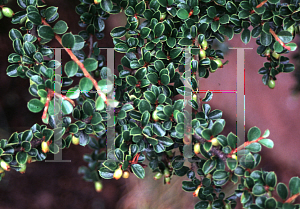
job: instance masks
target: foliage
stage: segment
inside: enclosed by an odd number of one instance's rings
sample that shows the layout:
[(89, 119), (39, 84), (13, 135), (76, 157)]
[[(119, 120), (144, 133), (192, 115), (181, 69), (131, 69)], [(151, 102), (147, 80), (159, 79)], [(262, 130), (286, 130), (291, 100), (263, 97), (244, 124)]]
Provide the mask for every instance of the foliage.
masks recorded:
[[(29, 93), (34, 97), (27, 104), (28, 109), (35, 114), (43, 111), (43, 125), (35, 124), (28, 130), (20, 133), (14, 132), (9, 139), (0, 140), (1, 176), (11, 168), (24, 173), (28, 162), (45, 160), (49, 153), (57, 154), (60, 149), (69, 148), (71, 143), (89, 147), (94, 151), (83, 156), (88, 166), (80, 167), (78, 171), (86, 181), (94, 181), (96, 191), (102, 191), (102, 179), (111, 179), (128, 178), (129, 171), (142, 180), (145, 176), (145, 167), (149, 166), (154, 173), (154, 179), (160, 179), (163, 175), (165, 184), (170, 184), (173, 176), (187, 176), (191, 181), (182, 181), (182, 189), (201, 199), (194, 208), (236, 208), (238, 197), (244, 208), (300, 208), (292, 203), (300, 192), (300, 179), (296, 176), (291, 178), (288, 186), (277, 182), (276, 173), (255, 169), (261, 161), (260, 152), (263, 146), (273, 148), (274, 144), (267, 129), (263, 135), (258, 127), (252, 127), (247, 134), (248, 141), (238, 147), (239, 138), (231, 132), (226, 136), (221, 134), (225, 125), (221, 110), (212, 110), (208, 102), (212, 99), (213, 93), (209, 91), (203, 99), (197, 96), (198, 87), (197, 81), (201, 78), (206, 78), (227, 63), (220, 60), (224, 59), (222, 50), (213, 50), (211, 46), (214, 39), (224, 43), (226, 35), (230, 41), (235, 34), (241, 33), (241, 39), (246, 45), (252, 37), (257, 38), (258, 54), (269, 59), (259, 71), (264, 84), (274, 89), (277, 73), (294, 71), (294, 66), (284, 54), (296, 50), (297, 45), (291, 42), (298, 31), (300, 16), (298, 0), (291, 0), (288, 4), (273, 0), (258, 2), (254, 0), (233, 1), (227, 0), (153, 0), (149, 1), (125, 0), (81, 0), (75, 11), (80, 17), (79, 26), (85, 28), (77, 35), (69, 32), (66, 21), (59, 20), (58, 7), (46, 6), (45, 0), (16, 0), (21, 10), (12, 14), (12, 24), (21, 24), (20, 30), (14, 28), (8, 32), (15, 52), (11, 53), (8, 58), (7, 76), (30, 79)], [(119, 75), (113, 74), (113, 80), (108, 79), (114, 72), (105, 65), (105, 57), (100, 54), (97, 40), (104, 38), (105, 20), (112, 14), (117, 14), (123, 11), (127, 18), (127, 25), (114, 28), (110, 33), (115, 46), (114, 50), (124, 54), (117, 69)], [(66, 77), (55, 73), (55, 69), (62, 64), (53, 59), (54, 51), (47, 45), (53, 38), (57, 40), (65, 49), (72, 59), (63, 66)], [(108, 122), (111, 117), (110, 108), (115, 108), (115, 136), (112, 150), (106, 155), (106, 142)], [(73, 84), (73, 77), (80, 77), (79, 83), (67, 90), (66, 95), (55, 93), (55, 87), (67, 87)], [(234, 194), (223, 194), (222, 187), (232, 181), (237, 186)], [(185, 47), (189, 49), (193, 58), (187, 63)], [(110, 100), (105, 97), (115, 90), (115, 100)], [(277, 200), (271, 196), (275, 189), (281, 200)], [(5, 17), (10, 17), (9, 10), (1, 8)], [(187, 65), (191, 67), (191, 75), (183, 71)], [(183, 95), (185, 99), (173, 100), (177, 94)], [(191, 167), (184, 166), (184, 158), (189, 160)], [(193, 136), (190, 144), (186, 138), (188, 133)], [(185, 122), (188, 118), (192, 121), (187, 128)], [(8, 1), (0, 0), (0, 5), (5, 5)], [(188, 106), (192, 107), (192, 112), (187, 111)], [(60, 113), (63, 118), (57, 123)], [(195, 152), (188, 152), (190, 146)], [(190, 86), (183, 85), (186, 80)], [(97, 93), (89, 92), (97, 89)]]

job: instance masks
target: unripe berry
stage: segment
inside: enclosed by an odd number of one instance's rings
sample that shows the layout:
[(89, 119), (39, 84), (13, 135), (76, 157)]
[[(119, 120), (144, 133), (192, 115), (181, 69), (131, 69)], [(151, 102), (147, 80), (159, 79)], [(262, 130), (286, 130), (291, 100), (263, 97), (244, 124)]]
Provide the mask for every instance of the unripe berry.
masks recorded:
[(193, 94), (192, 98), (196, 103), (197, 101), (197, 95), (195, 94)]
[(30, 79), (29, 78), (30, 82), (30, 85), (32, 85), (36, 83)]
[(208, 44), (206, 40), (204, 39), (201, 44), (202, 47), (205, 51), (208, 47)]
[(200, 49), (199, 53), (200, 59), (202, 59), (206, 58), (206, 51), (202, 49)]
[(213, 60), (217, 63), (218, 67), (218, 68), (222, 68), (223, 66), (223, 64), (221, 60), (217, 58), (218, 59)]
[(162, 173), (158, 172), (160, 173), (156, 173), (154, 177), (155, 180), (157, 180), (161, 178), (163, 176)]
[(194, 152), (195, 154), (199, 154), (200, 152), (200, 143), (196, 143), (194, 146)]
[(160, 17), (160, 21), (162, 21), (166, 18), (167, 14), (166, 11), (165, 13), (161, 13)]
[(206, 178), (211, 179), (212, 177), (212, 175), (210, 173), (206, 175)]
[(152, 114), (152, 117), (155, 122), (157, 122), (159, 119), (158, 115), (157, 117), (157, 112), (159, 111), (155, 110)]
[(294, 34), (294, 30), (295, 30), (293, 25), (291, 26), (286, 30), (289, 31), (293, 36)]
[(230, 203), (226, 204), (225, 205), (225, 209), (231, 209), (231, 207)]
[(275, 85), (275, 81), (270, 79), (268, 82), (268, 87), (272, 89), (274, 89)]
[(41, 97), (40, 100), (43, 104), (45, 104), (47, 100), (47, 98), (45, 97)]
[(22, 164), (21, 167), (22, 168), (18, 171), (22, 174), (24, 174), (26, 170), (26, 164)]
[(270, 48), (268, 47), (264, 52), (264, 54), (265, 56), (269, 56), (271, 52)]
[(119, 169), (115, 170), (113, 177), (113, 178), (117, 180), (121, 178), (123, 174), (123, 172), (121, 168), (117, 168)]
[(165, 168), (164, 171), (164, 175), (165, 177), (169, 177), (170, 175), (169, 169), (167, 168)]
[(10, 165), (6, 162), (3, 160), (1, 160), (0, 165), (5, 171), (9, 171), (10, 169)]
[(123, 176), (122, 177), (126, 179), (129, 178), (130, 174), (128, 171), (124, 171)]
[(215, 146), (219, 146), (220, 145), (216, 137), (214, 137), (211, 142), (212, 142), (212, 145)]
[(3, 15), (9, 18), (11, 18), (14, 14), (13, 10), (8, 7), (3, 7), (2, 10)]
[(95, 5), (96, 4), (98, 4), (102, 1), (100, 0), (94, 0)]
[(102, 183), (99, 181), (97, 181), (93, 184), (95, 184), (95, 188), (96, 192), (101, 192), (103, 187)]
[(230, 157), (233, 159), (237, 160), (237, 156), (238, 155), (234, 154)]
[(72, 142), (74, 145), (78, 145), (79, 143), (79, 138), (75, 137), (75, 135), (73, 135), (71, 141), (72, 139)]
[(273, 50), (272, 55), (275, 59), (279, 59), (280, 55), (274, 51)]
[(208, 209), (212, 209), (212, 205), (210, 203), (207, 208)]
[(0, 169), (0, 174), (1, 174), (4, 172), (4, 168), (3, 170), (1, 166)]
[(193, 192), (193, 197), (198, 197), (199, 189), (200, 191), (201, 186), (196, 187), (198, 188)]
[(43, 141), (41, 145), (42, 151), (45, 153), (49, 152), (49, 147), (47, 142)]
[(170, 177), (165, 177), (165, 182), (168, 184), (170, 184)]

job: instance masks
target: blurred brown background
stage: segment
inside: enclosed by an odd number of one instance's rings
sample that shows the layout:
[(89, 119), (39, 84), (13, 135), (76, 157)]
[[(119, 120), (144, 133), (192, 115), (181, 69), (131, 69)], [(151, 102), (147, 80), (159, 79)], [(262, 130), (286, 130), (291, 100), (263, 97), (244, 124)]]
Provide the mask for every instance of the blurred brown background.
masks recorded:
[[(147, 176), (145, 180), (139, 180), (132, 174), (127, 181), (123, 179), (103, 181), (104, 187), (102, 193), (96, 193), (92, 183), (85, 182), (77, 172), (78, 167), (86, 164), (82, 159), (82, 155), (90, 152), (90, 148), (72, 145), (69, 149), (63, 151), (63, 159), (72, 161), (68, 163), (37, 162), (28, 165), (25, 175), (14, 171), (8, 172), (0, 184), (0, 209), (7, 209), (54, 209), (58, 208), (63, 209), (71, 208), (76, 209), (111, 209), (116, 208), (125, 209), (170, 209), (193, 208), (198, 199), (192, 197), (192, 193), (186, 193), (181, 188), (181, 181), (187, 177), (174, 177), (171, 181), (171, 185), (163, 185), (163, 180), (154, 181), (151, 174)], [(296, 83), (292, 73), (277, 75), (276, 87), (272, 90), (262, 84), (258, 71), (266, 60), (257, 55), (256, 50), (257, 46), (254, 39), (245, 46), (240, 40), (239, 34), (233, 39), (228, 42), (228, 46), (254, 48), (245, 52), (245, 82), (246, 94), (245, 99), (246, 133), (251, 126), (258, 126), (262, 131), (269, 129), (271, 133), (270, 137), (275, 143), (274, 149), (262, 148), (262, 160), (260, 167), (267, 171), (275, 171), (278, 177), (278, 182), (288, 183), (289, 179), (294, 176), (299, 176), (300, 172), (299, 160), (300, 156), (299, 150), (300, 144), (298, 137), (300, 133), (298, 118), (300, 105), (299, 98), (291, 96), (291, 89)], [(1, 91), (0, 110), (0, 138), (8, 138), (10, 134), (16, 131), (20, 132), (30, 128), (35, 123), (41, 124), (41, 113), (35, 114), (28, 111), (26, 104), (33, 97), (28, 93), (29, 80), (20, 78), (11, 78), (6, 75), (6, 69), (8, 65), (7, 58), (9, 54), (13, 52), (12, 43), (8, 36), (8, 31), (12, 28), (19, 28), (19, 25), (11, 25), (8, 18), (3, 18), (0, 22), (0, 64), (0, 87)], [(201, 89), (218, 90), (236, 90), (236, 50), (229, 50), (224, 59), (231, 61), (207, 79), (201, 79)], [(219, 109), (223, 111), (223, 116), (226, 120), (226, 125), (223, 134), (227, 135), (230, 131), (236, 133), (236, 95), (228, 93), (215, 94), (210, 104), (213, 109)], [(74, 12), (75, 6), (79, 4), (79, 0), (67, 0), (63, 1), (47, 0), (48, 5), (59, 6), (60, 19), (66, 20), (70, 31), (75, 34), (82, 30), (78, 25), (79, 16)], [(105, 23), (105, 38), (98, 42), (100, 47), (114, 47), (109, 32), (114, 27), (125, 24), (126, 19), (122, 13), (110, 17)], [(14, 0), (8, 5), (15, 11), (19, 11)], [(123, 55), (115, 53), (115, 67)], [(54, 47), (59, 47), (58, 43), (53, 41), (48, 44)], [(63, 54), (63, 64), (69, 60), (67, 55)], [(48, 155), (48, 159), (53, 159), (52, 155)]]

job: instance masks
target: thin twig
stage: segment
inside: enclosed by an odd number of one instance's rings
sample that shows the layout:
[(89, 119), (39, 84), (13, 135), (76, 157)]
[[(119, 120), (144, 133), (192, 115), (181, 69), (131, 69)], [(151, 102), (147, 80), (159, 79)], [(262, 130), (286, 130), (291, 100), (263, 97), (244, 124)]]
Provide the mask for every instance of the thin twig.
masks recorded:
[[(97, 81), (91, 76), (84, 66), (73, 53), (71, 49), (65, 48), (64, 48), (74, 62), (80, 67), (83, 72), (85, 77), (89, 78), (92, 82), (97, 91), (98, 95), (102, 98), (106, 105), (108, 105), (108, 102), (105, 94), (103, 93), (98, 85)], [(55, 35), (56, 40), (61, 44), (59, 45), (63, 46), (61, 37), (59, 35), (55, 34)], [(46, 19), (42, 18), (42, 22), (44, 25), (51, 26), (44, 20)]]
[(290, 47), (285, 45), (282, 41), (270, 27), (270, 30), (269, 30), (271, 34), (272, 34), (276, 41), (278, 41), (280, 44), (281, 45), (286, 49), (290, 51), (292, 49)]
[(267, 1), (268, 0), (265, 0), (263, 1), (259, 4), (255, 7), (258, 8), (259, 8), (263, 6)]
[(290, 203), (297, 198), (300, 194), (300, 193), (298, 193), (294, 195), (287, 199), (284, 203)]

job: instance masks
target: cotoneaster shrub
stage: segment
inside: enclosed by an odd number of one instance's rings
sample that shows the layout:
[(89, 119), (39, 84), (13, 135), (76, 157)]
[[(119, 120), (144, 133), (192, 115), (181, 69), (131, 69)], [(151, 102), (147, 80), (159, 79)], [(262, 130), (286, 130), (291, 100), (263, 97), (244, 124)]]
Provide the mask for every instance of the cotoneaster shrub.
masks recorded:
[[(154, 0), (148, 1), (126, 0), (81, 0), (75, 11), (80, 17), (79, 26), (85, 29), (77, 35), (69, 32), (66, 21), (59, 20), (58, 7), (46, 6), (46, 0), (16, 0), (21, 9), (15, 13), (5, 5), (8, 0), (0, 0), (1, 9), (0, 18), (11, 18), (12, 24), (18, 24), (18, 28), (8, 31), (14, 50), (8, 57), (7, 75), (30, 80), (29, 92), (34, 98), (28, 102), (27, 107), (33, 113), (42, 113), (42, 125), (34, 124), (31, 128), (20, 133), (14, 132), (9, 138), (0, 140), (0, 153), (1, 179), (11, 168), (24, 174), (27, 162), (44, 161), (49, 153), (57, 154), (60, 149), (69, 148), (71, 143), (92, 148), (92, 153), (84, 155), (84, 160), (88, 162), (88, 166), (78, 168), (86, 181), (94, 181), (97, 193), (102, 190), (102, 180), (128, 178), (131, 173), (142, 180), (145, 176), (145, 167), (149, 167), (153, 172), (154, 179), (164, 178), (164, 184), (171, 184), (173, 176), (186, 176), (191, 180), (182, 182), (182, 189), (193, 194), (200, 201), (195, 205), (195, 209), (210, 208), (235, 208), (238, 200), (246, 208), (256, 209), (263, 208), (281, 208), (286, 209), (299, 208), (299, 204), (293, 204), (300, 192), (300, 177), (291, 177), (288, 185), (278, 183), (276, 173), (268, 171), (255, 170), (261, 160), (260, 152), (263, 146), (271, 148), (275, 145), (269, 137), (269, 129), (262, 133), (258, 127), (252, 127), (247, 134), (248, 141), (238, 147), (239, 138), (231, 132), (226, 136), (221, 134), (225, 125), (221, 110), (212, 110), (208, 102), (212, 99), (213, 93), (208, 91), (203, 99), (198, 96), (198, 80), (207, 78), (228, 62), (221, 62), (223, 51), (211, 49), (214, 38), (223, 43), (226, 35), (231, 40), (235, 34), (241, 33), (241, 40), (247, 44), (251, 37), (257, 38), (257, 53), (267, 59), (262, 68), (257, 71), (262, 75), (262, 82), (271, 88), (275, 88), (276, 75), (282, 72), (292, 72), (294, 67), (284, 55), (296, 49), (296, 44), (291, 42), (299, 31), (300, 9), (298, 0), (292, 0), (287, 3), (282, 3), (277, 0), (262, 1), (252, 0), (237, 1), (215, 0)], [(115, 46), (114, 50), (124, 54), (117, 69), (108, 68), (97, 44), (104, 37), (105, 21), (110, 15), (124, 12), (127, 18), (127, 24), (113, 29), (110, 33)], [(64, 75), (56, 74), (54, 70), (62, 64), (54, 60), (54, 51), (46, 44), (55, 38), (70, 56), (72, 60), (63, 65)], [(106, 154), (107, 133), (109, 127), (115, 128), (115, 134), (111, 151)], [(69, 86), (74, 83), (72, 78), (80, 77), (79, 83), (67, 90), (66, 94), (55, 93), (56, 88)], [(233, 194), (226, 194), (221, 190), (229, 182), (233, 182), (237, 188)], [(114, 108), (114, 124), (109, 124), (111, 108)], [(186, 48), (190, 51), (192, 59), (187, 63)], [(116, 99), (108, 99), (107, 95), (114, 91)], [(184, 166), (184, 158), (191, 163), (190, 167)], [(184, 99), (174, 99), (179, 93)], [(272, 197), (275, 192), (279, 195), (280, 199)], [(184, 122), (188, 120), (192, 121), (190, 125)], [(58, 120), (61, 113), (63, 120)], [(185, 71), (187, 66), (191, 72)], [(89, 92), (97, 89), (97, 93)]]

